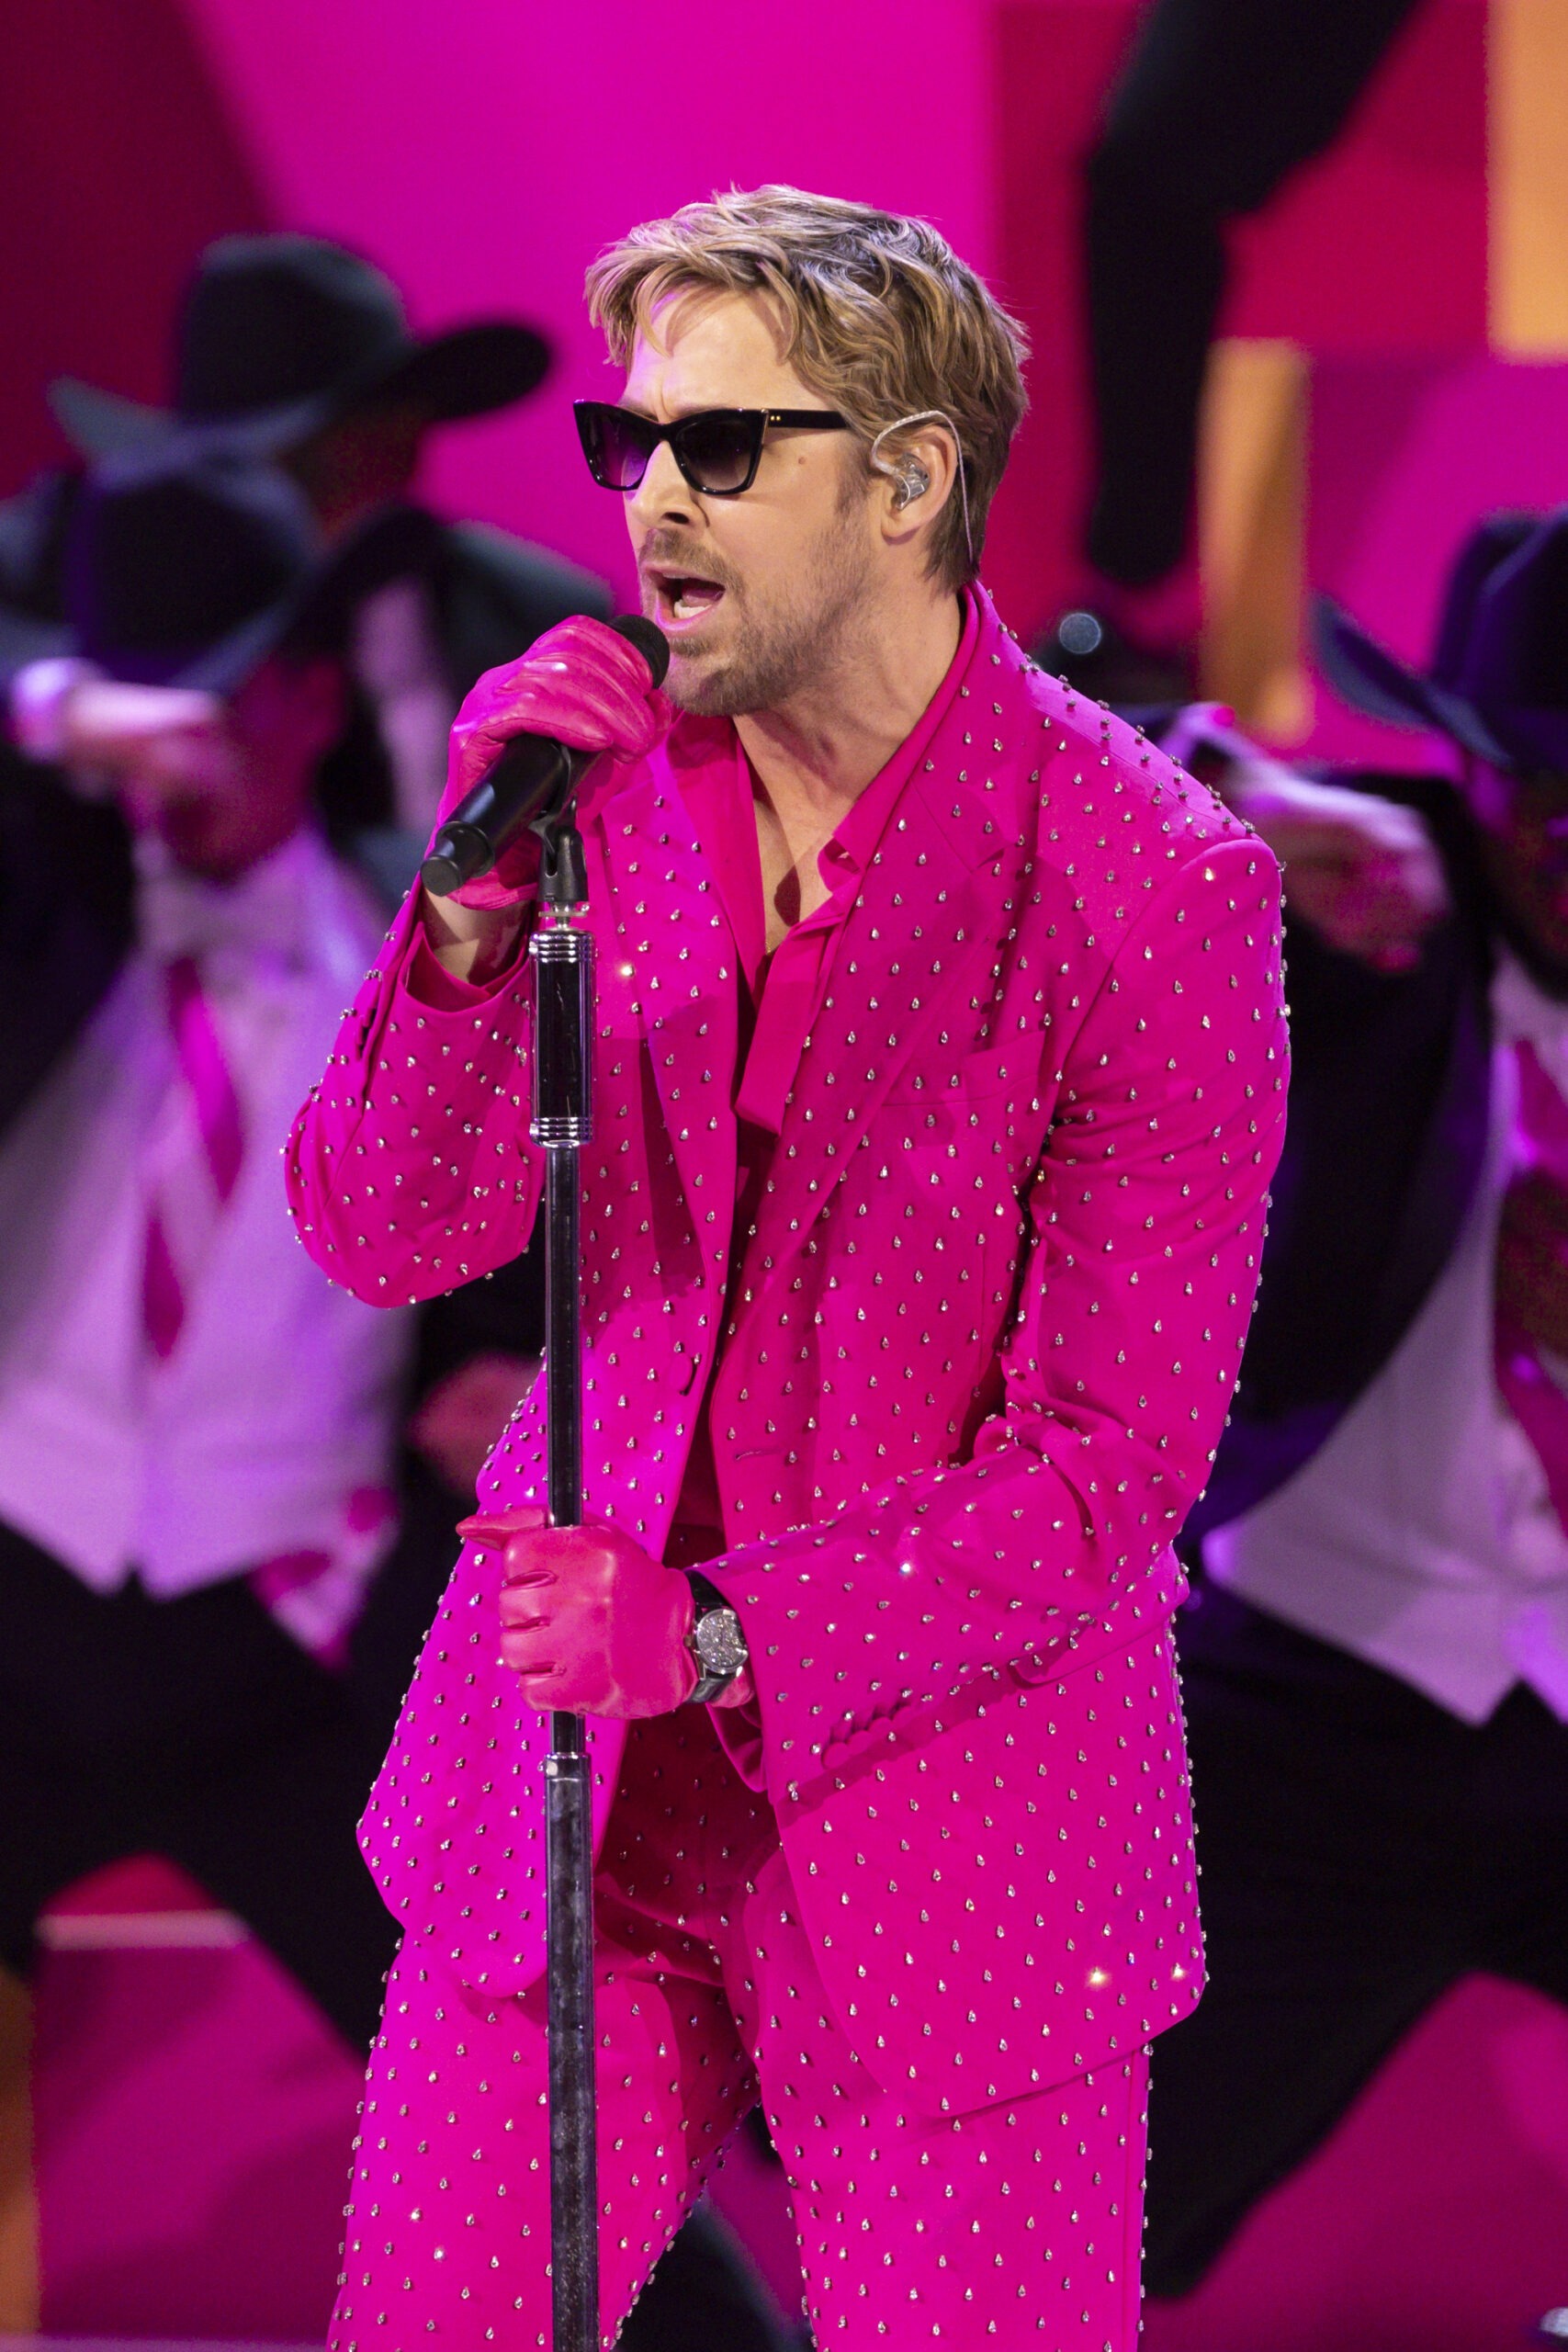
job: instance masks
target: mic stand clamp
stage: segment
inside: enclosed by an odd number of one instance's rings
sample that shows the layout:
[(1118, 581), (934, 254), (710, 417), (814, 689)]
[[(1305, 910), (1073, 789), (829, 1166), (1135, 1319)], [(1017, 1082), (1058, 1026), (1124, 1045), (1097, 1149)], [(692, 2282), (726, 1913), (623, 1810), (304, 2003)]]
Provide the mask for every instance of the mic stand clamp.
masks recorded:
[[(546, 1349), (547, 1498), (552, 1525), (578, 1526), (582, 1515), (580, 1153), (592, 1133), (593, 939), (588, 926), (586, 864), (569, 791), (563, 805), (546, 813), (530, 827), (541, 839), (540, 917), (529, 941), (536, 984), (532, 1138), (547, 1154)], [(547, 1776), (547, 1980), (552, 2312), (553, 2352), (599, 2352), (592, 1899), (592, 1779), (583, 1717), (558, 1710), (551, 1713)]]

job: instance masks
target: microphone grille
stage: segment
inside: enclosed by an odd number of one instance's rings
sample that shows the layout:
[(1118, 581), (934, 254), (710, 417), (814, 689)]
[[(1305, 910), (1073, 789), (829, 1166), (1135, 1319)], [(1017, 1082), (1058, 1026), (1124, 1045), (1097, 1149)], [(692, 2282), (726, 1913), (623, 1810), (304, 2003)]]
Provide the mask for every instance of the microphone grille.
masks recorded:
[(668, 641), (651, 620), (640, 615), (628, 615), (618, 617), (610, 624), (612, 628), (644, 656), (649, 670), (652, 686), (657, 689), (662, 685), (669, 668), (670, 651)]

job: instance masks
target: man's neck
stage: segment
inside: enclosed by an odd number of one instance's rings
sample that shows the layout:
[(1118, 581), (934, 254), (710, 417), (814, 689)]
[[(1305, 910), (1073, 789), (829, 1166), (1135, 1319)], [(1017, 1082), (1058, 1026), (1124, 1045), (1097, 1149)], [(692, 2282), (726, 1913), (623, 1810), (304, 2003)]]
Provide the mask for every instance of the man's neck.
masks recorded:
[(846, 646), (840, 662), (784, 705), (737, 718), (737, 732), (764, 796), (781, 814), (829, 816), (852, 805), (907, 740), (940, 687), (956, 653), (963, 628), (963, 608), (957, 597), (943, 590), (886, 618), (874, 615)]

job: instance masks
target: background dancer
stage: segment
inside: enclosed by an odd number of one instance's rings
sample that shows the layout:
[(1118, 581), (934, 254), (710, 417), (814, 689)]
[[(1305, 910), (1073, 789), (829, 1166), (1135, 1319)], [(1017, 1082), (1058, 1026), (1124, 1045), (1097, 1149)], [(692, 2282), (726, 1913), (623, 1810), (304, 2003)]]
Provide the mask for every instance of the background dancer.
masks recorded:
[[(1326, 2134), (1383, 2057), (1450, 1985), (1474, 1970), (1514, 1979), (1568, 2004), (1568, 514), (1491, 516), (1457, 556), (1429, 673), (1417, 674), (1331, 610), (1320, 651), (1340, 691), (1373, 715), (1433, 730), (1447, 774), (1360, 779), (1402, 805), (1300, 787), (1237, 796), (1285, 859), (1294, 1072), (1258, 1316), (1213, 1483), (1192, 1522), (1210, 1581), (1179, 1621), (1213, 1984), (1197, 2014), (1161, 2045), (1154, 2073), (1147, 2266), (1156, 2292), (1184, 2293), (1204, 2273), (1256, 2200)], [(1408, 838), (1427, 828), (1425, 868)]]
[(412, 1317), (374, 1316), (326, 1284), (293, 1246), (277, 1194), (276, 1161), (301, 1076), (315, 1063), (377, 936), (376, 903), (319, 830), (312, 793), (348, 707), (340, 648), (356, 599), (403, 560), (398, 526), (322, 557), (299, 490), (266, 469), (170, 452), (112, 472), (85, 491), (71, 531), (72, 657), (94, 672), (99, 800), (84, 800), (49, 768), (15, 763), (5, 771), (0, 864), (6, 911), (0, 1074), (0, 1582), (7, 1632), (0, 1658), (0, 1946), (9, 1967), (28, 1967), (38, 1914), (56, 1893), (106, 1862), (150, 1851), (171, 1858), (254, 1928), (353, 2044), (369, 2041), (392, 1942), (353, 1841), (375, 1750), (343, 1671), (353, 1624), (397, 1536), (396, 1453), (413, 1338)]

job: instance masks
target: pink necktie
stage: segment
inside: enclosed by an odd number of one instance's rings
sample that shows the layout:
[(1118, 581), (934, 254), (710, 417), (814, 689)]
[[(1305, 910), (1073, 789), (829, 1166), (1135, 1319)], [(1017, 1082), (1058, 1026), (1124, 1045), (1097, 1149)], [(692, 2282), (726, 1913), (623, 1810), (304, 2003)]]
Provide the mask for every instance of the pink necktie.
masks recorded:
[(159, 1360), (167, 1360), (178, 1342), (190, 1300), (239, 1176), (243, 1152), (243, 1132), (239, 1101), (194, 956), (181, 956), (164, 967), (165, 1008), (175, 1057), (175, 1076), (154, 1145), (143, 1268), (143, 1309), (148, 1340)]
[[(160, 1362), (168, 1360), (177, 1346), (189, 1306), (241, 1171), (245, 1143), (240, 1102), (195, 957), (181, 955), (164, 967), (165, 1004), (176, 1069), (161, 1114), (153, 1145), (143, 1266), (143, 1311), (148, 1342)], [(348, 1497), (338, 1556), (316, 1548), (281, 1555), (258, 1564), (246, 1579), (259, 1601), (320, 1663), (339, 1668), (347, 1663), (347, 1637), (365, 1591), (362, 1564), (378, 1555), (394, 1510), (393, 1498), (382, 1488), (365, 1487)]]
[[(1564, 1527), (1568, 1529), (1568, 1396), (1542, 1363), (1534, 1341), (1508, 1315), (1499, 1298), (1495, 1329), (1495, 1372), (1499, 1393), (1531, 1442), (1542, 1464), (1552, 1505)], [(1518, 1127), (1527, 1146), (1526, 1160), (1531, 1173), (1547, 1177), (1568, 1193), (1568, 1107), (1529, 1041), (1516, 1046), (1518, 1075)]]

